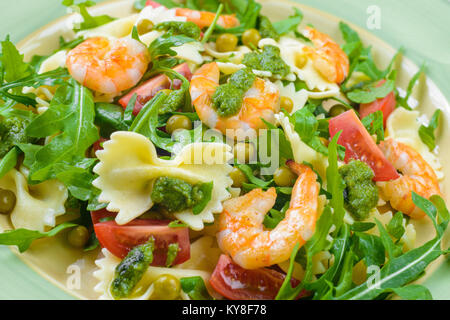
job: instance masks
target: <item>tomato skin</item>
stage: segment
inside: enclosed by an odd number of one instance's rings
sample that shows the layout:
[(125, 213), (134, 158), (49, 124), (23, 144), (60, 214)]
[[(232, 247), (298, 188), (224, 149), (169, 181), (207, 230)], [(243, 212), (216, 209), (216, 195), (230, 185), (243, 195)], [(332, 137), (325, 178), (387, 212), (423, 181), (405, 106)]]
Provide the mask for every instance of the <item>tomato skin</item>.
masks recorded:
[(155, 238), (155, 249), (153, 253), (154, 258), (152, 266), (165, 266), (167, 257), (168, 245), (174, 243), (178, 243), (179, 247), (179, 251), (172, 265), (180, 264), (186, 261), (190, 258), (190, 247), (189, 232), (188, 228), (171, 228), (167, 226), (171, 221), (163, 220), (137, 219), (126, 225), (122, 226), (113, 221), (98, 222), (94, 224), (94, 229), (101, 246), (105, 248), (117, 257), (123, 259), (133, 247), (140, 245), (148, 241), (151, 235)]
[[(210, 279), (211, 286), (220, 294), (230, 300), (274, 300), (285, 278), (284, 274), (275, 270), (267, 268), (262, 268), (254, 270), (247, 270), (234, 263), (229, 256), (222, 254)], [(290, 284), (294, 287), (300, 283), (297, 279), (292, 279)], [(300, 298), (306, 295), (306, 291), (304, 291), (296, 298)]]
[[(171, 87), (171, 81), (167, 76), (162, 74), (148, 80), (136, 88), (131, 91), (126, 95), (119, 100), (119, 102), (123, 108), (126, 108), (133, 95), (137, 93), (137, 100), (133, 112), (135, 116), (139, 114), (144, 105), (149, 101), (160, 91)], [(184, 76), (187, 80), (191, 81), (192, 74), (189, 67), (187, 63), (183, 63), (173, 68), (173, 70), (179, 73)], [(178, 79), (174, 79), (172, 88), (176, 90), (180, 88), (182, 84), (182, 81)]]
[(374, 181), (389, 181), (399, 178), (399, 175), (393, 166), (385, 157), (353, 110), (349, 110), (329, 120), (329, 129), (330, 137), (335, 137), (333, 136), (342, 130), (342, 132), (338, 140), (338, 143), (346, 148), (346, 152), (344, 161), (347, 163), (354, 158), (364, 162), (371, 167), (375, 174)]
[(159, 7), (164, 6), (159, 3), (151, 0), (149, 0), (146, 2), (146, 6), (150, 6), (154, 8), (155, 8)]
[[(386, 128), (386, 122), (391, 113), (395, 110), (396, 102), (394, 91), (391, 91), (387, 96), (378, 99), (370, 103), (366, 104), (360, 104), (359, 112), (361, 120), (362, 119), (370, 114), (375, 112), (381, 110), (383, 114), (383, 124)], [(382, 80), (375, 86), (379, 87), (384, 84), (387, 80)]]

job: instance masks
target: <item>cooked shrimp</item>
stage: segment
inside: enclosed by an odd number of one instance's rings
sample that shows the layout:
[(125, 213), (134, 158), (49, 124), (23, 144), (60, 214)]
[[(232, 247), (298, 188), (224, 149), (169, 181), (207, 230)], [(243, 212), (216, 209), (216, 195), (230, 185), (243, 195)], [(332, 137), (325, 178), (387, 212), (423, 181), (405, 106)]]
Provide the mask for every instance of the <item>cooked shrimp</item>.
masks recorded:
[(305, 46), (304, 49), (308, 55), (312, 58), (314, 68), (326, 79), (331, 82), (340, 83), (347, 77), (349, 70), (349, 60), (347, 56), (337, 43), (334, 42), (329, 36), (310, 27), (306, 27), (303, 34), (314, 43), (314, 47)]
[(236, 137), (240, 132), (244, 133), (248, 133), (253, 130), (258, 130), (266, 127), (261, 118), (270, 123), (275, 123), (275, 114), (279, 112), (279, 90), (274, 84), (267, 80), (256, 78), (254, 84), (246, 93), (243, 100), (242, 106), (238, 114), (228, 117), (220, 117), (212, 104), (212, 97), (219, 84), (220, 71), (217, 63), (213, 62), (202, 66), (193, 76), (191, 81), (190, 92), (196, 111), (201, 121), (211, 128), (214, 128), (231, 137)]
[(102, 37), (97, 37), (86, 40), (68, 53), (66, 64), (70, 73), (74, 79), (88, 88), (100, 93), (112, 95), (119, 95), (121, 91), (129, 89), (136, 85), (140, 81), (147, 69), (150, 60), (147, 48), (142, 44), (134, 39), (126, 38), (114, 40), (110, 40)]
[[(213, 22), (217, 14), (211, 12), (205, 11), (200, 11), (184, 8), (176, 8), (176, 15), (186, 17), (187, 21), (194, 22), (198, 27), (202, 28), (209, 27)], [(224, 28), (230, 28), (238, 26), (240, 24), (239, 21), (234, 14), (232, 15), (221, 15), (216, 24)]]
[(297, 243), (304, 245), (306, 241), (310, 239), (314, 232), (317, 218), (318, 198), (319, 188), (316, 175), (312, 169), (305, 165), (298, 164), (292, 161), (288, 161), (288, 166), (299, 176), (293, 188), (290, 206), (283, 219), (274, 230), (264, 230), (263, 225), (264, 215), (274, 206), (276, 199), (276, 192), (274, 187), (265, 192), (260, 189), (255, 189), (243, 196), (229, 200), (224, 203), (224, 209), (220, 216), (219, 225), (220, 231), (217, 236), (220, 248), (231, 256), (236, 263), (247, 269), (255, 269), (268, 266), (286, 261)]
[(378, 185), (381, 190), (381, 195), (384, 200), (389, 201), (392, 207), (416, 219), (421, 218), (426, 214), (422, 210), (415, 206), (412, 200), (412, 191), (427, 199), (433, 195), (441, 195), (441, 193), (437, 177), (433, 169), (422, 157), (419, 153), (409, 146), (391, 139), (387, 139), (379, 145), (388, 160), (392, 163), (397, 170), (401, 171), (402, 176), (395, 180), (387, 182), (379, 182)]

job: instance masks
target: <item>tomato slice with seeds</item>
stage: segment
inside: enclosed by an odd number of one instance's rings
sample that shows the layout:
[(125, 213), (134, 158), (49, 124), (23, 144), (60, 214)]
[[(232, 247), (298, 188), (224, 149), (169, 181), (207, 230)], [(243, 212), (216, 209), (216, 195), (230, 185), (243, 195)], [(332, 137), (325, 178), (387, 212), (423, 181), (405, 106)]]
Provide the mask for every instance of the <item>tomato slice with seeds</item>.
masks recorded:
[(387, 160), (382, 152), (370, 135), (353, 110), (349, 110), (329, 120), (329, 131), (331, 138), (340, 131), (343, 130), (338, 140), (338, 143), (346, 148), (345, 159), (346, 164), (353, 159), (357, 159), (364, 162), (371, 167), (375, 174), (374, 181), (389, 181), (399, 178), (399, 175), (391, 163)]
[[(247, 270), (234, 263), (230, 257), (226, 255), (221, 255), (217, 265), (210, 279), (211, 286), (221, 295), (231, 300), (274, 300), (283, 283), (285, 278), (285, 274), (269, 268), (262, 268), (254, 270)], [(300, 282), (293, 278), (290, 283), (293, 287), (297, 286)], [(306, 291), (304, 291), (296, 298), (300, 298), (306, 295)]]
[[(361, 104), (359, 110), (360, 118), (362, 119), (367, 116), (377, 111), (381, 110), (383, 114), (383, 124), (386, 128), (386, 122), (391, 113), (395, 110), (396, 102), (394, 91), (391, 91), (387, 96), (378, 99), (370, 103), (366, 104)], [(384, 84), (387, 80), (382, 80), (375, 86), (379, 87)]]
[[(119, 225), (114, 221), (98, 222), (94, 224), (94, 229), (101, 246), (105, 248), (119, 258), (123, 259), (133, 247), (143, 244), (152, 236), (155, 238), (155, 249), (153, 253), (154, 258), (152, 266), (165, 266), (167, 258), (168, 247), (170, 244), (177, 243), (179, 247), (178, 253), (172, 265), (180, 264), (190, 259), (190, 245), (189, 232), (188, 228), (172, 228), (168, 226), (171, 221), (163, 220), (137, 219), (125, 225)], [(95, 222), (101, 214), (105, 217), (105, 211), (92, 216)]]
[[(133, 112), (135, 116), (139, 113), (145, 104), (149, 101), (160, 91), (166, 89), (172, 88), (176, 90), (180, 88), (182, 84), (182, 81), (178, 79), (174, 79), (173, 83), (166, 75), (162, 74), (150, 79), (131, 91), (126, 95), (119, 100), (119, 102), (123, 108), (126, 108), (133, 95), (137, 93), (137, 100)], [(187, 80), (191, 81), (192, 74), (189, 67), (187, 63), (183, 63), (173, 68), (173, 70), (184, 76)]]

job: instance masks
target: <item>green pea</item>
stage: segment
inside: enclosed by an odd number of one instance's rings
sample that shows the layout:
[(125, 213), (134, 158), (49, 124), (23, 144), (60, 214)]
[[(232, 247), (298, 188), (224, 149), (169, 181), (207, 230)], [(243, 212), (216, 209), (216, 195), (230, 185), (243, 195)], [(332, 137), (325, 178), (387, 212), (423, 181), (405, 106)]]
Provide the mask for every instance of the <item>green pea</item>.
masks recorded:
[(172, 275), (166, 274), (160, 276), (153, 282), (154, 288), (152, 298), (160, 300), (174, 300), (178, 298), (180, 294), (181, 290), (181, 284), (178, 278)]
[(191, 130), (192, 128), (192, 122), (188, 117), (181, 115), (174, 115), (167, 121), (166, 128), (166, 132), (169, 134), (173, 134), (176, 130), (181, 129)]
[(338, 116), (343, 113), (347, 111), (347, 107), (341, 104), (336, 104), (338, 105), (335, 105), (330, 109), (329, 114), (331, 117), (335, 117)]
[(228, 33), (224, 33), (219, 36), (216, 41), (216, 47), (217, 51), (222, 52), (227, 52), (234, 51), (237, 45), (238, 41), (238, 40), (237, 36)]
[(12, 191), (8, 190), (0, 189), (0, 214), (7, 214), (11, 213), (14, 209), (16, 204), (16, 197), (14, 193)]
[(244, 183), (248, 183), (248, 180), (245, 174), (239, 169), (235, 167), (234, 167), (230, 173), (229, 175), (233, 182), (232, 186), (235, 188), (240, 188), (242, 187)]
[(294, 106), (294, 102), (288, 97), (282, 96), (280, 99), (280, 108), (285, 110), (289, 113), (292, 112)]
[(289, 187), (293, 186), (296, 180), (296, 177), (294, 173), (288, 168), (283, 166), (277, 169), (274, 174), (274, 181), (278, 186), (283, 187)]
[(141, 35), (145, 34), (153, 30), (154, 24), (149, 20), (143, 20), (138, 24), (137, 28), (138, 34)]
[(87, 243), (89, 239), (90, 235), (90, 234), (87, 228), (83, 226), (78, 226), (70, 231), (68, 234), (68, 241), (70, 245), (76, 248), (83, 248)]
[(260, 40), (261, 40), (261, 36), (258, 30), (254, 29), (249, 29), (244, 32), (242, 36), (242, 40), (243, 44), (251, 48), (253, 47), (257, 47)]

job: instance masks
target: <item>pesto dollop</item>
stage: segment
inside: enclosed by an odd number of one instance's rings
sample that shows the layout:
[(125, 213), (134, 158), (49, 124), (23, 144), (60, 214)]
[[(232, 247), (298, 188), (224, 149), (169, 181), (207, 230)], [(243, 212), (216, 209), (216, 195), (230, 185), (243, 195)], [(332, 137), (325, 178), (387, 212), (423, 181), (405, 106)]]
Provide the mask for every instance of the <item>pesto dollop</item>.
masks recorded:
[(345, 204), (348, 211), (358, 220), (363, 220), (369, 216), (370, 210), (376, 206), (379, 198), (378, 189), (373, 181), (374, 174), (371, 168), (363, 162), (358, 160), (354, 160), (338, 169), (346, 185), (345, 194)]
[(147, 243), (134, 247), (115, 269), (115, 276), (110, 288), (110, 292), (115, 299), (117, 299), (129, 297), (137, 283), (139, 282), (151, 263), (153, 262), (153, 253), (155, 245), (154, 237), (151, 237)]
[(199, 39), (201, 34), (201, 30), (195, 23), (188, 21), (189, 22), (171, 21), (166, 21), (168, 22), (163, 22), (156, 25), (155, 29), (159, 31), (167, 30), (173, 34), (177, 35), (181, 34), (194, 39), (197, 40)]
[(201, 210), (205, 207), (211, 196), (210, 190), (204, 187), (212, 185), (212, 183), (192, 185), (180, 179), (168, 177), (161, 177), (155, 180), (151, 197), (153, 202), (162, 206), (172, 213), (181, 211), (199, 206)]
[(34, 141), (35, 139), (28, 137), (25, 131), (26, 128), (30, 122), (29, 120), (22, 119), (18, 117), (12, 117), (4, 119), (0, 115), (0, 158), (3, 158), (11, 149), (16, 143), (29, 143)]
[(264, 71), (269, 71), (273, 74), (277, 74), (281, 76), (286, 76), (290, 71), (289, 66), (284, 62), (280, 56), (280, 50), (278, 47), (271, 45), (264, 45), (262, 52), (253, 52), (245, 54), (244, 58), (242, 63), (248, 67), (254, 69)]
[(256, 78), (251, 69), (245, 68), (234, 73), (230, 78), (228, 83), (219, 86), (212, 97), (213, 105), (220, 117), (229, 117), (235, 115), (240, 111), (245, 93), (253, 84)]

